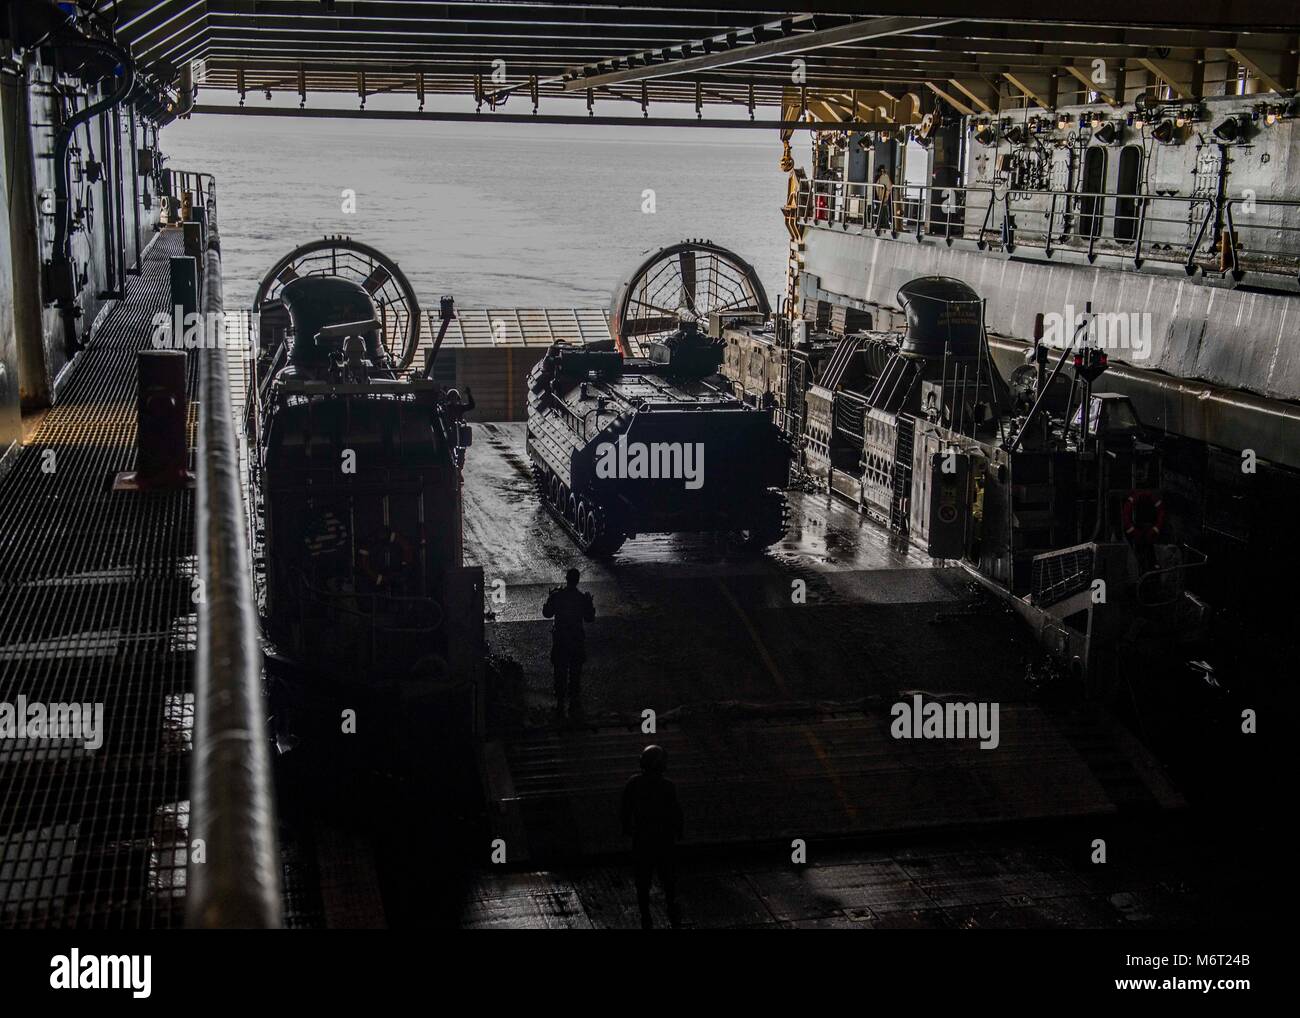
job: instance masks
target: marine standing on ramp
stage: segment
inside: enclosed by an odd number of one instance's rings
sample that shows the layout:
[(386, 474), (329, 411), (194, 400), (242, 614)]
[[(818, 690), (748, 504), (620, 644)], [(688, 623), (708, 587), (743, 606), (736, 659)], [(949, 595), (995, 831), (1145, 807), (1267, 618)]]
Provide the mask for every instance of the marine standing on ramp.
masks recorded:
[(566, 586), (551, 591), (542, 609), (542, 616), (553, 619), (551, 660), (554, 667), (554, 684), (557, 712), (564, 715), (566, 695), (574, 712), (580, 710), (580, 676), (585, 657), (585, 638), (584, 623), (593, 621), (595, 616), (594, 605), (591, 595), (578, 589), (580, 572), (572, 568), (566, 572)]
[(663, 776), (667, 766), (667, 751), (656, 744), (643, 749), (640, 760), (641, 773), (629, 779), (622, 796), (621, 813), (623, 832), (632, 838), (636, 885), (642, 929), (653, 928), (649, 902), (651, 882), (657, 871), (664, 895), (667, 912), (673, 929), (681, 924), (675, 896), (675, 843), (683, 834), (683, 817), (674, 784)]

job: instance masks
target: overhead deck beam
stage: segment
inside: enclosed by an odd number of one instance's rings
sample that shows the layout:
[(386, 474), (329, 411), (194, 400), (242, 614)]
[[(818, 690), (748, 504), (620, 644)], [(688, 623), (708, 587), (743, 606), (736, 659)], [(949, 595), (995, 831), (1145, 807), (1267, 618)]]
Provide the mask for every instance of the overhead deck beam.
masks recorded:
[[(203, 58), (207, 66), (201, 85), (231, 88), (234, 67), (249, 82), (305, 69), (307, 90), (334, 91), (333, 73), (387, 77), (383, 90), (406, 91), (402, 75), (426, 74), (428, 91), (471, 93), (479, 82), (489, 103), (537, 83), (538, 95), (619, 95), (621, 88), (648, 85), (650, 101), (690, 101), (697, 80), (707, 102), (754, 88), (756, 103), (776, 102), (775, 89), (790, 83), (792, 58), (802, 56), (806, 87), (841, 91), (904, 87), (943, 98), (957, 109), (992, 111), (999, 95), (1020, 94), (1041, 106), (1055, 102), (1054, 87), (1068, 79), (1065, 96), (1086, 87), (1113, 104), (1123, 101), (1122, 77), (1092, 82), (1094, 60), (1116, 69), (1146, 69), (1181, 97), (1203, 92), (1206, 67), (1235, 60), (1267, 89), (1295, 90), (1300, 0), (1211, 0), (1205, 5), (1098, 0), (1079, 12), (1053, 8), (1035, 0), (986, 0), (973, 9), (963, 0), (881, 0), (859, 3), (806, 0), (780, 7), (777, 0), (715, 0), (698, 6), (641, 0), (623, 8), (607, 0), (443, 2), (416, 0), (344, 0), (331, 6), (299, 0), (98, 0), (95, 7), (129, 45), (144, 69)], [(507, 82), (489, 80), (497, 59), (507, 61)]]
[[(714, 17), (720, 24), (755, 17), (763, 21), (787, 15), (792, 8), (811, 14), (861, 17), (907, 15), (920, 18), (1079, 25), (1167, 29), (1188, 27), (1210, 31), (1292, 31), (1300, 21), (1300, 3), (1295, 0), (1211, 0), (1191, 4), (1176, 0), (1092, 0), (1080, 9), (1044, 3), (1040, 0), (983, 0), (976, 6), (965, 0), (804, 0), (792, 5), (773, 0), (709, 0), (696, 8), (674, 3), (639, 3), (625, 9), (630, 13), (651, 12), (671, 24), (675, 18)], [(481, 18), (497, 7), (505, 16), (538, 23), (548, 17), (615, 21), (624, 9), (612, 5), (609, 0), (568, 0), (546, 3), (399, 2), (392, 0), (351, 0), (353, 14), (402, 12), (403, 16)], [(129, 27), (134, 19), (149, 16), (159, 8), (173, 8), (185, 0), (97, 0), (98, 11), (120, 15), (119, 28)], [(297, 15), (309, 13), (312, 5), (296, 0), (262, 0), (256, 13)], [(252, 13), (246, 0), (207, 0), (212, 13)]]
[(1230, 47), (1225, 50), (1231, 58), (1247, 68), (1251, 75), (1258, 78), (1270, 91), (1291, 93), (1297, 89), (1297, 55), (1295, 46), (1286, 51), (1265, 50)]
[(1093, 80), (1090, 70), (1069, 64), (1065, 64), (1062, 69), (1089, 91), (1095, 92), (1108, 104), (1112, 106), (1122, 105), (1122, 97), (1117, 83), (1118, 79), (1113, 74), (1109, 74), (1106, 80), (1100, 83)]
[(565, 83), (566, 90), (583, 89), (605, 84), (622, 83), (725, 67), (765, 58), (791, 56), (823, 48), (927, 29), (940, 28), (958, 19), (937, 20), (906, 17), (896, 17), (857, 22), (842, 26), (733, 48), (727, 51), (691, 57), (662, 64), (582, 77)]
[[(587, 124), (614, 126), (698, 127), (749, 130), (822, 130), (827, 124), (800, 120), (760, 120), (711, 118), (557, 115), (508, 114), (499, 112), (484, 114), (437, 111), (330, 109), (300, 109), (284, 107), (252, 107), (195, 105), (193, 114), (282, 117), (319, 119), (393, 120), (470, 123)], [(847, 121), (835, 123), (835, 128), (856, 132), (874, 132), (894, 127), (893, 121)]]
[(1195, 67), (1192, 62), (1186, 61), (1159, 60), (1142, 57), (1137, 62), (1160, 81), (1169, 87), (1175, 98), (1186, 99), (1195, 97), (1196, 90), (1194, 86)]
[[(1108, 24), (1118, 26), (1173, 28), (1188, 26), (1216, 30), (1230, 27), (1245, 30), (1255, 26), (1286, 32), (1300, 22), (1300, 4), (1295, 0), (1206, 0), (1197, 4), (1176, 0), (1092, 0), (1086, 5), (1077, 8), (1034, 0), (981, 0), (977, 5), (965, 0), (839, 0), (800, 0), (797, 9), (816, 14), (839, 14), (861, 16), (885, 16), (905, 13), (920, 18), (1027, 22)], [(753, 4), (740, 0), (711, 0), (708, 5), (711, 9), (736, 10), (763, 9), (764, 3)]]

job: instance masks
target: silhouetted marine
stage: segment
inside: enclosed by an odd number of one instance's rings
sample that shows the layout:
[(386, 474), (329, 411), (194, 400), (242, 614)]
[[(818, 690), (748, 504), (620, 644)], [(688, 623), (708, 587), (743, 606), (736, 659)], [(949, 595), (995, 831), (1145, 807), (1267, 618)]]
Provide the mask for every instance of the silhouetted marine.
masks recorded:
[(649, 894), (653, 876), (657, 871), (664, 894), (666, 907), (672, 926), (677, 927), (680, 922), (675, 896), (675, 843), (683, 835), (683, 817), (674, 784), (664, 776), (667, 765), (667, 752), (656, 744), (643, 749), (640, 762), (641, 772), (627, 782), (622, 796), (621, 819), (624, 834), (631, 837), (638, 899), (643, 930), (653, 926), (649, 905)]
[(581, 669), (586, 657), (584, 623), (593, 621), (595, 616), (594, 604), (591, 595), (578, 589), (580, 574), (575, 568), (566, 572), (566, 586), (551, 591), (542, 609), (542, 616), (553, 619), (551, 660), (554, 667), (554, 687), (558, 711), (563, 712), (566, 696), (575, 707), (580, 699), (580, 681)]

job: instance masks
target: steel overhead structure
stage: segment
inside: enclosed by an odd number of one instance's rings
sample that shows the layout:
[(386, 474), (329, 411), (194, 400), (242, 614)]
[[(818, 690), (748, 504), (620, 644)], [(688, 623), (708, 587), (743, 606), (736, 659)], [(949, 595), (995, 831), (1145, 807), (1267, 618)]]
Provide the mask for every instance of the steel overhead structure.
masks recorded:
[[(700, 5), (639, 0), (622, 7), (607, 2), (524, 0), (437, 2), (422, 0), (96, 0), (94, 16), (130, 48), (140, 66), (173, 81), (179, 67), (193, 61), (199, 88), (258, 93), (295, 92), (304, 106), (316, 92), (352, 93), (360, 104), (375, 94), (431, 95), (469, 95), (491, 111), (510, 101), (512, 114), (557, 97), (629, 100), (647, 106), (664, 102), (693, 103), (699, 118), (705, 105), (777, 106), (850, 107), (856, 119), (894, 118), (896, 101), (911, 95), (911, 109), (943, 101), (963, 111), (1078, 101), (1092, 92), (1105, 100), (1174, 80), (1193, 90), (1205, 82), (1211, 67), (1218, 82), (1240, 73), (1254, 78), (1262, 90), (1293, 92), (1300, 83), (1300, 0), (1210, 0), (1200, 4), (1095, 0), (1074, 10), (1037, 0), (883, 0), (861, 3), (802, 0), (794, 10), (767, 0), (716, 0)], [(1106, 67), (1107, 81), (1098, 83), (1092, 73), (1098, 60)], [(864, 100), (866, 115), (858, 116), (855, 92)]]
[(566, 90), (581, 89), (724, 68), (764, 59), (794, 56), (825, 48), (861, 42), (928, 29), (938, 29), (954, 23), (957, 19), (926, 19), (907, 17), (867, 18), (839, 26), (752, 44), (744, 47), (686, 57), (666, 64), (631, 67), (624, 70), (586, 76), (576, 76), (564, 82)]
[[(284, 107), (246, 107), (204, 104), (195, 107), (194, 113), (254, 117), (324, 119), (349, 119), (470, 123), (494, 122), (499, 123), (625, 126), (696, 127), (732, 130), (813, 130), (823, 125), (806, 120), (719, 118), (700, 118), (660, 116), (646, 118), (629, 116), (544, 114), (538, 115), (507, 113), (481, 114), (462, 112), (440, 111), (340, 109), (336, 108), (296, 109)], [(837, 129), (859, 132), (871, 132), (891, 129), (897, 125), (888, 120), (865, 121), (847, 120), (836, 124)]]

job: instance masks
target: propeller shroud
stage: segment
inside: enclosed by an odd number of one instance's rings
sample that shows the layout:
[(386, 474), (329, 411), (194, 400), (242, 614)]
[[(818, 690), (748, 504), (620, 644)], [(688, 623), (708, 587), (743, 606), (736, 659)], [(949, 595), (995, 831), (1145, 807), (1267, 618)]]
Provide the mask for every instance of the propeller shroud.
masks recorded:
[(611, 307), (610, 327), (616, 346), (625, 356), (637, 354), (639, 345), (671, 334), (685, 322), (705, 322), (712, 313), (769, 316), (771, 304), (753, 266), (734, 252), (706, 240), (689, 240), (658, 249), (645, 259), (616, 290)]
[(371, 296), (379, 310), (381, 329), (380, 339), (397, 372), (409, 369), (416, 355), (421, 331), (421, 314), (419, 304), (411, 284), (396, 262), (374, 247), (345, 236), (336, 236), (302, 244), (277, 261), (263, 278), (253, 303), (253, 311), (262, 315), (264, 334), (283, 308), (278, 296), (284, 285), (296, 278), (313, 275), (332, 275), (357, 282)]

